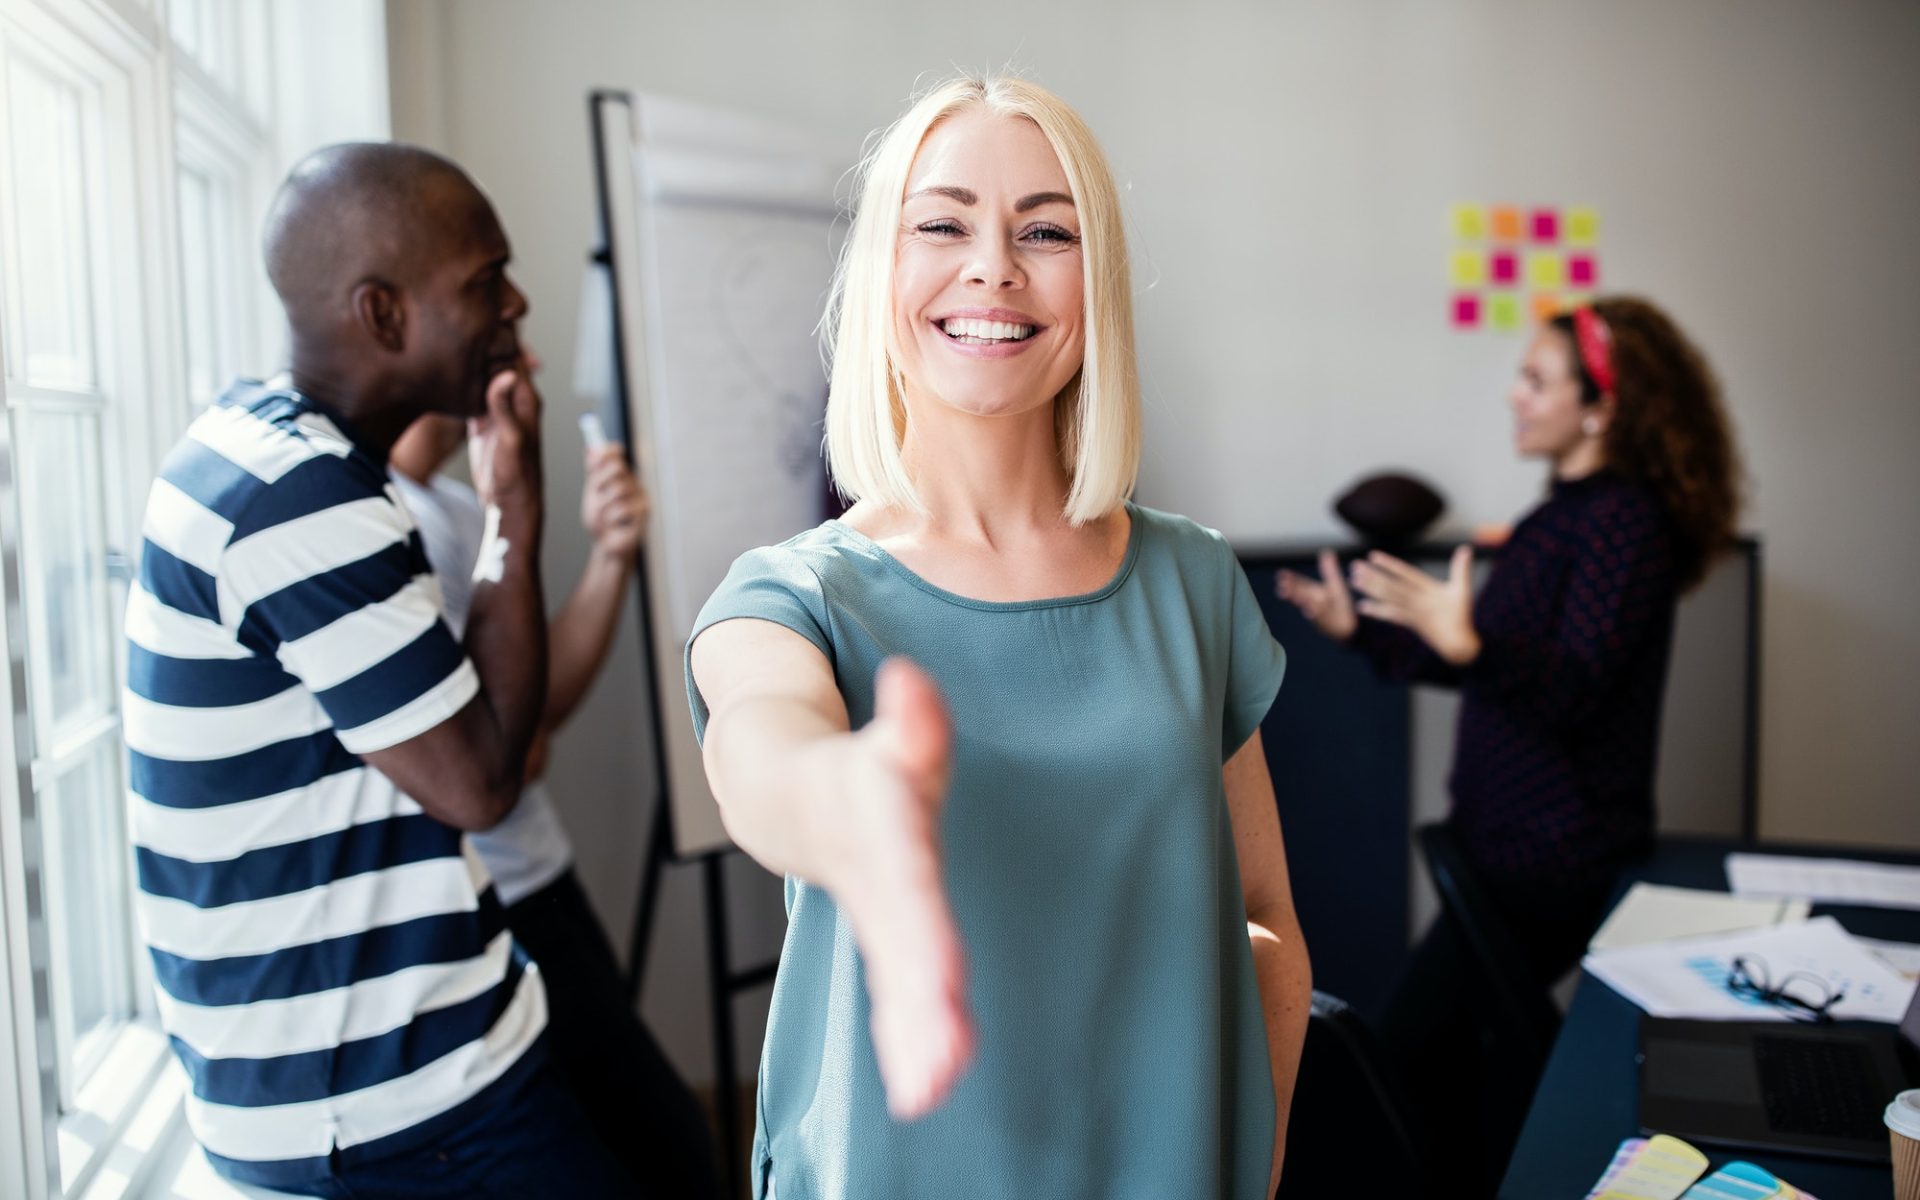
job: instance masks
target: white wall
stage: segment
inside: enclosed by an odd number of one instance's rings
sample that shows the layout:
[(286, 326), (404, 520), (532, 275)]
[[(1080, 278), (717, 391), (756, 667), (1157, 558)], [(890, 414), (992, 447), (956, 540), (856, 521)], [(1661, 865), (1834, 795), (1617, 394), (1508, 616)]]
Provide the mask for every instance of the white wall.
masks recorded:
[[(1539, 469), (1511, 460), (1502, 398), (1520, 340), (1444, 331), (1446, 206), (1465, 199), (1593, 203), (1601, 209), (1604, 282), (1657, 297), (1692, 331), (1721, 371), (1755, 483), (1747, 524), (1766, 539), (1762, 827), (1769, 836), (1920, 844), (1920, 741), (1911, 734), (1920, 705), (1920, 560), (1913, 529), (1920, 512), (1920, 349), (1912, 281), (1920, 277), (1920, 7), (1897, 0), (1815, 4), (1776, 0), (1263, 4), (984, 0), (949, 12), (866, 0), (707, 4), (390, 0), (395, 135), (445, 148), (490, 189), (515, 244), (518, 279), (533, 298), (527, 340), (563, 363), (573, 343), (578, 273), (593, 221), (584, 93), (593, 85), (641, 88), (815, 125), (855, 156), (864, 135), (896, 114), (916, 79), (1012, 62), (1075, 102), (1104, 141), (1131, 205), (1149, 441), (1141, 496), (1249, 539), (1336, 533), (1326, 500), (1368, 468), (1404, 465), (1435, 479), (1452, 499), (1454, 526), (1512, 518), (1538, 494)], [(559, 743), (552, 774), (590, 889), (612, 928), (625, 932), (644, 827), (643, 698), (629, 632), (607, 680)], [(707, 1076), (696, 878), (671, 879), (645, 1008), (684, 1070)], [(584, 561), (585, 543), (562, 496), (579, 482), (577, 448), (555, 421), (548, 565), (555, 592)], [(772, 950), (774, 893), (760, 889), (752, 950)]]

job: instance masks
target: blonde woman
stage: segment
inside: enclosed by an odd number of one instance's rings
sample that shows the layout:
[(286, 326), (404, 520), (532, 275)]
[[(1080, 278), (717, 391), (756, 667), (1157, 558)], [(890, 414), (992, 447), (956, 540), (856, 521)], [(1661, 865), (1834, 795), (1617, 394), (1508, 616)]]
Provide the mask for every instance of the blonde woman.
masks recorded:
[(755, 1196), (788, 1200), (1183, 1197), (1265, 1200), (1275, 1185), (1311, 988), (1258, 728), (1280, 684), (1284, 659), (1229, 548), (1215, 532), (1129, 503), (1140, 447), (1127, 255), (1115, 187), (1103, 156), (1080, 117), (1045, 89), (1017, 79), (958, 79), (926, 94), (885, 133), (867, 164), (828, 319), (834, 349), (826, 447), (837, 484), (858, 501), (843, 518), (741, 558), (700, 615), (688, 651), (689, 688), (710, 779), (733, 839), (788, 882), (789, 928), (767, 1034), (753, 1166)]

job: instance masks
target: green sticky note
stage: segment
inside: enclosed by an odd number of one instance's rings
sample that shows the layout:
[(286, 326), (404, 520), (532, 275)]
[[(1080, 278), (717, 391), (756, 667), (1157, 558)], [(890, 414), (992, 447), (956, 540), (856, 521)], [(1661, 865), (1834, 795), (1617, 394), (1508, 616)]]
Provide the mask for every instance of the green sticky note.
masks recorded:
[(1532, 252), (1527, 255), (1526, 269), (1528, 283), (1535, 288), (1557, 288), (1562, 286), (1565, 277), (1564, 262), (1559, 254), (1552, 252)]
[(1485, 254), (1477, 250), (1454, 250), (1450, 259), (1450, 278), (1453, 285), (1459, 288), (1475, 288), (1485, 282), (1486, 272)]
[(1592, 246), (1597, 240), (1599, 225), (1599, 217), (1597, 211), (1590, 207), (1573, 207), (1566, 211), (1564, 224), (1566, 241), (1570, 244), (1578, 246)]
[(1484, 206), (1473, 204), (1455, 204), (1451, 210), (1451, 223), (1454, 238), (1459, 241), (1479, 241), (1487, 235), (1487, 214)]
[(1491, 295), (1488, 301), (1488, 324), (1495, 332), (1515, 332), (1521, 329), (1523, 321), (1523, 308), (1518, 294), (1497, 292)]

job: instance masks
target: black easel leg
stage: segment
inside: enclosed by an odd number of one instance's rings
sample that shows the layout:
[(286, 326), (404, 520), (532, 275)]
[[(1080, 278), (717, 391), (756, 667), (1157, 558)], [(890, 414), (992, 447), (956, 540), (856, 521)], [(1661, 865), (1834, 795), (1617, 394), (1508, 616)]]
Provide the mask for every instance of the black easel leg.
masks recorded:
[(667, 817), (668, 796), (663, 792), (658, 797), (643, 868), (634, 922), (630, 934), (627, 983), (630, 1003), (637, 1003), (645, 980), (645, 971), (650, 943), (651, 924), (657, 904), (660, 883), (666, 864), (668, 852), (669, 825)]
[(731, 1198), (744, 1195), (737, 1101), (738, 1080), (734, 1044), (733, 1000), (722, 853), (712, 853), (702, 859), (708, 931), (710, 1001), (714, 1042), (715, 1100), (724, 1183)]

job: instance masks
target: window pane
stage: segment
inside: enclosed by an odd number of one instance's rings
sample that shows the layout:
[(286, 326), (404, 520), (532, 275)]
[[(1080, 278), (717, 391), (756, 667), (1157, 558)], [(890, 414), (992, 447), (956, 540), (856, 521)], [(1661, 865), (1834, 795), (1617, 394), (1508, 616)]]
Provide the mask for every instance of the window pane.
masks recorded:
[(172, 36), (179, 47), (190, 55), (197, 58), (201, 53), (206, 40), (203, 31), (205, 17), (203, 0), (170, 0), (170, 23)]
[(128, 903), (129, 853), (122, 829), (123, 796), (117, 738), (109, 735), (98, 740), (92, 750), (40, 792), (40, 809), (45, 822), (54, 978), (71, 1036), (68, 1061), (61, 1065), (75, 1090), (112, 1029), (131, 1013)]
[(219, 349), (220, 333), (216, 300), (218, 261), (214, 249), (220, 236), (215, 186), (207, 176), (183, 165), (179, 173), (181, 237), (181, 261), (189, 390), (194, 403), (205, 405), (214, 399), (223, 374)]
[(92, 300), (87, 257), (82, 98), (76, 89), (48, 75), (32, 58), (15, 54), (8, 63), (9, 132), (12, 144), (11, 197), (17, 220), (14, 243), (19, 261), (18, 302), (16, 331), (21, 340), (15, 373), (29, 382), (46, 386), (84, 388), (93, 385)]
[(61, 744), (113, 710), (115, 691), (112, 652), (114, 621), (107, 572), (99, 417), (97, 413), (19, 408), (14, 413), (16, 443), (21, 449), (19, 509), (22, 524), (23, 582), (27, 605), (28, 665), (36, 730), (35, 757), (60, 753)]

